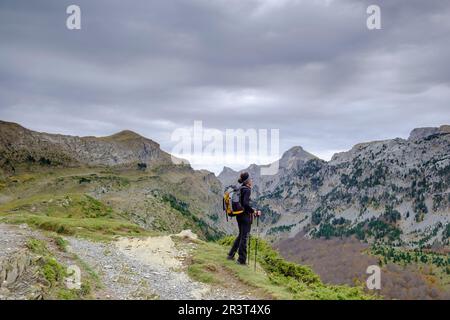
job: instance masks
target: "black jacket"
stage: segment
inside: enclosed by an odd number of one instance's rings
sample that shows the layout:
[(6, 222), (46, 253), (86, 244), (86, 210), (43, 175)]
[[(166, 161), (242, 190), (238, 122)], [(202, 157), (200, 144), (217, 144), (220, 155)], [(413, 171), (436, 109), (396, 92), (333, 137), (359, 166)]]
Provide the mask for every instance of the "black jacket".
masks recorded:
[(249, 187), (242, 185), (240, 191), (240, 202), (244, 209), (244, 213), (250, 214), (254, 213), (254, 209), (250, 206), (250, 200), (251, 190)]

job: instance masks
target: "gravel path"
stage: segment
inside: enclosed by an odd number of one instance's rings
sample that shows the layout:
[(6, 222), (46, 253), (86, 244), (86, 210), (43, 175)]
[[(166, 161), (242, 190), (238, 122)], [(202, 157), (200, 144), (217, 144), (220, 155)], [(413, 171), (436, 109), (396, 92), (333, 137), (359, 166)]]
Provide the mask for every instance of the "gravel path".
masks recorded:
[(0, 260), (4, 259), (10, 256), (15, 252), (21, 249), (25, 248), (26, 242), (30, 237), (37, 238), (42, 238), (39, 232), (34, 231), (30, 229), (25, 225), (18, 226), (14, 225), (0, 224)]
[[(148, 238), (137, 244), (135, 239), (128, 239), (136, 246), (123, 247), (123, 240), (114, 243), (98, 243), (76, 238), (69, 238), (70, 250), (91, 266), (101, 277), (105, 290), (105, 298), (121, 300), (138, 299), (149, 299), (176, 300), (185, 299), (189, 300), (206, 299), (216, 300), (225, 299), (248, 299), (248, 297), (238, 296), (234, 293), (228, 292), (224, 289), (214, 288), (190, 279), (182, 268), (173, 268), (173, 263), (161, 264), (161, 261), (167, 261), (166, 257), (161, 258), (160, 255), (165, 255), (172, 253), (178, 258), (186, 257), (186, 252), (180, 252), (155, 249), (155, 245), (148, 249), (149, 254), (143, 259), (141, 254), (147, 242), (151, 242), (153, 238)], [(153, 241), (160, 241), (162, 237), (156, 237)], [(148, 259), (152, 254), (156, 259)], [(163, 244), (160, 248), (165, 248), (167, 244)], [(138, 251), (134, 250), (139, 247)]]
[[(148, 299), (177, 300), (198, 300), (202, 299), (213, 300), (244, 300), (253, 298), (244, 294), (238, 294), (234, 289), (211, 286), (192, 280), (187, 274), (183, 262), (189, 255), (195, 244), (188, 244), (181, 249), (175, 246), (170, 236), (162, 236), (143, 239), (129, 238), (122, 238), (118, 241), (107, 243), (94, 242), (83, 239), (72, 237), (65, 238), (69, 241), (68, 252), (75, 254), (97, 273), (100, 277), (103, 287), (96, 295), (97, 299), (133, 300)], [(49, 241), (41, 232), (33, 230), (24, 225), (18, 226), (0, 224), (0, 261), (6, 259), (16, 252), (26, 247), (26, 243), (29, 238), (36, 238)], [(63, 261), (67, 264), (76, 264), (76, 261)], [(63, 258), (64, 254), (58, 253)]]

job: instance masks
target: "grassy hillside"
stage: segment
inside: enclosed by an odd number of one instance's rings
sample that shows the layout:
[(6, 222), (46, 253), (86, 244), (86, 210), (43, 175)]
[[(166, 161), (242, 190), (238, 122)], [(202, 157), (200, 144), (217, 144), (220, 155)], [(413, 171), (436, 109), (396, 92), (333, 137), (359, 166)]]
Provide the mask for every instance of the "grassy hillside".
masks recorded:
[[(311, 268), (286, 261), (264, 241), (259, 238), (258, 247), (257, 267), (255, 272), (253, 266), (254, 262), (252, 257), (251, 267), (240, 266), (233, 261), (226, 260), (226, 252), (234, 239), (230, 236), (215, 243), (200, 243), (195, 252), (189, 267), (189, 273), (193, 278), (203, 282), (226, 286), (228, 282), (237, 280), (248, 286), (252, 292), (269, 299), (334, 300), (358, 300), (377, 299), (378, 297), (364, 292), (363, 287), (351, 287), (344, 285), (325, 285), (320, 278)], [(255, 253), (256, 239), (251, 240), (251, 252)]]
[(0, 221), (12, 223), (27, 223), (32, 226), (68, 235), (79, 234), (83, 236), (107, 239), (114, 235), (144, 235), (150, 232), (160, 232), (177, 233), (184, 229), (191, 229), (205, 239), (214, 239), (224, 235), (216, 225), (217, 215), (212, 206), (219, 198), (212, 187), (205, 182), (206, 176), (189, 168), (169, 166), (164, 166), (146, 170), (99, 168), (24, 168), (13, 175), (0, 175)]
[(105, 240), (109, 239), (114, 235), (128, 235), (133, 236), (149, 234), (144, 229), (120, 216), (111, 208), (106, 206), (101, 202), (85, 194), (67, 194), (63, 196), (56, 196), (40, 195), (24, 199), (16, 200), (0, 206), (0, 222), (19, 224), (25, 223), (30, 226), (64, 235), (78, 235), (89, 238), (99, 240)]

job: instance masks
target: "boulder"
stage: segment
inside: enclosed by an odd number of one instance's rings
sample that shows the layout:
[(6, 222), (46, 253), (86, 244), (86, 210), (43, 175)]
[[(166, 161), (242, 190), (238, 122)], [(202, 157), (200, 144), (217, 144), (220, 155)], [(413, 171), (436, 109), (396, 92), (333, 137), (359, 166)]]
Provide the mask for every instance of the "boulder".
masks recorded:
[(184, 230), (179, 233), (174, 236), (180, 237), (185, 239), (196, 240), (198, 239), (198, 236), (190, 230), (188, 229), (189, 230)]

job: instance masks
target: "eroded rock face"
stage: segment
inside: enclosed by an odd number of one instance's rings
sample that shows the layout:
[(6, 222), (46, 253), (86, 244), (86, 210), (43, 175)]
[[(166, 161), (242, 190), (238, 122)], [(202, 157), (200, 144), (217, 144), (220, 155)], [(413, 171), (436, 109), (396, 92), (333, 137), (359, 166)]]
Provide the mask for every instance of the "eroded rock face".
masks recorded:
[(43, 298), (43, 288), (40, 284), (39, 267), (39, 262), (41, 258), (32, 254), (26, 249), (21, 249), (10, 256), (1, 260), (0, 261), (0, 300), (33, 300)]

